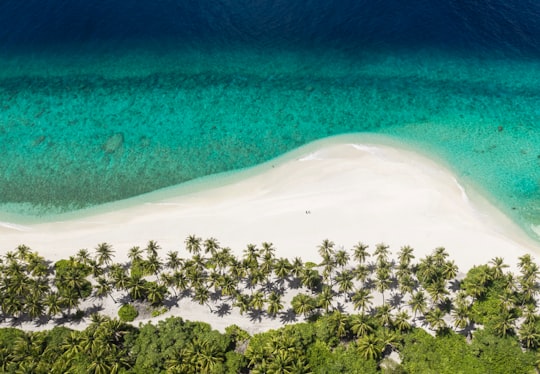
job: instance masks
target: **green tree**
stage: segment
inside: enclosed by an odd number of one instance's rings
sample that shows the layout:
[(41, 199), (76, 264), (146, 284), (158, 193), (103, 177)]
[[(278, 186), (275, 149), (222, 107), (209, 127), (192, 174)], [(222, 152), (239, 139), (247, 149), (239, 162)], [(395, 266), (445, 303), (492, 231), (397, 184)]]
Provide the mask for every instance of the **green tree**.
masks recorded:
[(315, 307), (315, 303), (313, 299), (308, 295), (300, 293), (293, 297), (291, 302), (291, 306), (296, 314), (301, 314), (306, 317), (313, 311)]
[(368, 251), (369, 246), (362, 243), (363, 242), (358, 242), (353, 248), (353, 256), (354, 260), (358, 262), (360, 264), (364, 264), (370, 255)]
[(431, 329), (436, 332), (439, 333), (448, 328), (444, 319), (445, 313), (442, 309), (438, 308), (434, 308), (430, 310), (425, 314), (425, 319)]
[(358, 314), (352, 316), (351, 321), (351, 329), (354, 334), (358, 337), (364, 336), (373, 332), (374, 328), (372, 322), (369, 317), (365, 314)]
[(107, 243), (99, 243), (95, 250), (96, 252), (96, 257), (99, 265), (109, 265), (112, 261), (113, 255), (114, 257), (114, 252), (111, 245)]
[(368, 334), (363, 336), (358, 339), (357, 346), (358, 352), (361, 357), (367, 360), (373, 359), (374, 360), (378, 360), (381, 356), (384, 348), (383, 343), (376, 335), (372, 334)]
[(274, 316), (281, 311), (284, 307), (284, 306), (281, 300), (281, 296), (275, 292), (271, 292), (268, 298), (268, 301), (267, 312), (270, 316)]
[(418, 291), (412, 295), (411, 299), (408, 304), (409, 304), (414, 315), (413, 316), (413, 320), (416, 320), (417, 313), (419, 312), (422, 314), (426, 312), (427, 308), (427, 301), (425, 295), (423, 291)]
[(358, 290), (353, 294), (352, 299), (353, 305), (355, 310), (359, 310), (362, 313), (364, 313), (367, 307), (371, 305), (373, 297), (367, 289), (361, 289), (359, 290)]
[(186, 250), (190, 253), (194, 255), (196, 255), (200, 253), (202, 248), (202, 240), (201, 238), (194, 235), (190, 235), (185, 239), (185, 244)]

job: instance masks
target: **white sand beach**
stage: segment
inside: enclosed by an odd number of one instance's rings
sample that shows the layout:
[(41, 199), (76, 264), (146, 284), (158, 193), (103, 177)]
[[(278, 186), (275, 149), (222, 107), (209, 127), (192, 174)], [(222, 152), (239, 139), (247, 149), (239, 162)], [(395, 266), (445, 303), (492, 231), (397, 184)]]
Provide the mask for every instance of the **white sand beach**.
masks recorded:
[[(117, 261), (125, 260), (129, 248), (136, 245), (144, 247), (149, 240), (155, 240), (163, 247), (163, 255), (170, 250), (178, 250), (185, 256), (184, 240), (191, 233), (203, 238), (216, 237), (221, 245), (231, 247), (234, 253), (241, 254), (248, 243), (273, 242), (277, 255), (291, 258), (298, 255), (306, 261), (318, 261), (317, 247), (326, 237), (347, 250), (360, 240), (374, 248), (377, 243), (385, 242), (395, 254), (403, 244), (413, 246), (417, 259), (443, 245), (462, 272), (476, 264), (485, 263), (498, 255), (514, 268), (518, 257), (526, 253), (540, 254), (540, 246), (493, 206), (461, 186), (445, 167), (415, 152), (379, 143), (373, 138), (343, 136), (314, 143), (285, 157), (231, 177), (214, 177), (210, 187), (192, 188), (188, 191), (174, 188), (77, 214), (69, 214), (51, 222), (24, 225), (4, 222), (0, 227), (0, 250), (4, 253), (20, 244), (26, 244), (47, 258), (55, 260), (73, 255), (81, 248), (94, 249), (98, 243), (107, 242), (114, 247)], [(221, 322), (205, 311), (206, 307), (195, 306), (178, 309), (177, 314), (188, 319), (204, 320), (221, 329), (233, 322), (252, 331), (279, 326), (279, 320), (269, 325), (250, 329), (250, 322), (233, 313)]]

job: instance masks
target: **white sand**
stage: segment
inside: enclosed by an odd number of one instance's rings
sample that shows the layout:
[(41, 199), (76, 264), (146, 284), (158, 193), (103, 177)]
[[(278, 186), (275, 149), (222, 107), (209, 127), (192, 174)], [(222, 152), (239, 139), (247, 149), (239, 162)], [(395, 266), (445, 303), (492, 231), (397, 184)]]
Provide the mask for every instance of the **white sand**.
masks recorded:
[[(216, 237), (223, 246), (229, 246), (239, 255), (249, 242), (259, 244), (264, 241), (275, 243), (277, 256), (300, 257), (307, 261), (318, 261), (317, 246), (325, 237), (348, 249), (360, 240), (373, 248), (377, 243), (385, 242), (395, 254), (405, 244), (413, 246), (417, 258), (429, 253), (436, 247), (444, 246), (463, 272), (475, 264), (485, 263), (497, 255), (514, 267), (518, 257), (526, 253), (540, 254), (540, 246), (511, 221), (479, 196), (471, 200), (469, 191), (463, 189), (447, 169), (423, 156), (407, 150), (373, 143), (373, 137), (361, 138), (348, 136), (315, 143), (279, 160), (231, 177), (213, 178), (213, 187), (196, 190), (197, 184), (188, 192), (183, 188), (170, 189), (78, 214), (59, 216), (60, 221), (27, 225), (8, 223), (0, 224), (0, 251), (5, 252), (23, 243), (50, 259), (66, 258), (81, 248), (93, 249), (101, 241), (114, 245), (117, 261), (126, 259), (127, 250), (134, 245), (145, 246), (150, 239), (158, 241), (164, 251), (179, 250), (185, 255), (183, 242), (188, 235), (195, 234), (203, 238)], [(212, 320), (216, 317), (197, 309), (193, 313), (200, 320)], [(234, 323), (245, 326), (233, 312), (224, 325)], [(180, 315), (192, 319), (187, 307)]]
[(61, 216), (54, 222), (29, 225), (3, 222), (0, 226), (0, 251), (4, 252), (24, 243), (50, 259), (66, 258), (81, 248), (93, 249), (100, 242), (109, 242), (115, 249), (119, 260), (124, 259), (128, 249), (134, 245), (145, 246), (148, 240), (157, 240), (165, 250), (183, 250), (185, 238), (192, 233), (202, 237), (214, 237), (238, 254), (250, 243), (273, 242), (279, 256), (299, 256), (307, 260), (318, 260), (316, 246), (326, 237), (348, 249), (359, 241), (372, 245), (385, 241), (395, 252), (404, 244), (414, 246), (417, 256), (431, 252), (435, 247), (444, 246), (463, 271), (475, 264), (487, 262), (495, 256), (501, 256), (510, 262), (526, 252), (540, 253), (540, 246), (504, 215), (477, 195), (472, 201), (450, 172), (440, 165), (418, 154), (386, 145), (352, 144), (356, 137), (337, 137), (327, 141), (317, 142), (296, 152), (284, 162), (270, 163), (235, 177), (217, 177), (210, 182), (214, 187), (206, 188), (201, 184), (199, 191), (182, 194), (182, 188), (171, 189), (80, 213)]

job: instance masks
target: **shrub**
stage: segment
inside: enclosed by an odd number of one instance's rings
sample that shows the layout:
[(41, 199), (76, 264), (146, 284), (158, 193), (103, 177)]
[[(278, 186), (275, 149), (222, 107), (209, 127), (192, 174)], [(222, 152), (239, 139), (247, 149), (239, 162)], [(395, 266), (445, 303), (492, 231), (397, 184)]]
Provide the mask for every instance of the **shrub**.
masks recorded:
[(91, 274), (91, 268), (88, 266), (74, 260), (63, 259), (58, 261), (54, 265), (54, 269), (57, 277), (61, 277), (66, 275), (71, 272), (78, 271), (85, 277)]
[(131, 322), (138, 316), (138, 312), (136, 308), (133, 305), (129, 304), (125, 304), (119, 309), (118, 314), (120, 318), (121, 321), (126, 322)]
[(152, 317), (156, 317), (161, 315), (167, 312), (168, 310), (168, 308), (167, 307), (163, 307), (161, 308), (157, 308), (153, 309), (151, 313)]

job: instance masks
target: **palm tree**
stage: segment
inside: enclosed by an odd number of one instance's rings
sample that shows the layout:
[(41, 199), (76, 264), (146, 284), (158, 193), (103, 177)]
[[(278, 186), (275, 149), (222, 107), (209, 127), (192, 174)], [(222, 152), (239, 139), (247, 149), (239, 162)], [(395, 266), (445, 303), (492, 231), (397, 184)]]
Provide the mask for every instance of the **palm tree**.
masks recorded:
[(431, 298), (433, 303), (432, 306), (439, 303), (443, 301), (446, 295), (447, 297), (448, 293), (448, 292), (442, 280), (440, 280), (429, 284), (426, 288), (426, 290), (429, 294)]
[(454, 322), (454, 327), (458, 329), (465, 329), (469, 324), (470, 323), (469, 318), (469, 309), (466, 305), (460, 304), (455, 306), (457, 307), (451, 312)]
[(221, 274), (222, 274), (225, 269), (232, 263), (233, 256), (230, 254), (230, 250), (229, 248), (225, 248), (223, 249), (218, 251), (212, 256), (211, 261), (215, 266), (217, 271)]
[(182, 260), (179, 256), (178, 251), (170, 251), (167, 253), (166, 266), (173, 271), (175, 271), (179, 269), (182, 264)]
[(266, 301), (262, 292), (258, 291), (253, 294), (253, 295), (250, 301), (251, 307), (253, 309), (259, 311), (263, 310), (264, 306), (264, 305)]
[(411, 262), (415, 257), (413, 254), (414, 250), (413, 248), (408, 245), (401, 247), (400, 251), (398, 253), (398, 259), (400, 266), (405, 267), (403, 268), (408, 268)]
[(398, 277), (398, 283), (399, 291), (404, 295), (408, 294), (412, 294), (416, 286), (416, 282), (411, 274), (402, 274), (402, 275)]
[(373, 255), (377, 257), (377, 266), (381, 267), (381, 264), (386, 264), (388, 261), (389, 250), (389, 246), (384, 243), (380, 243), (376, 245), (376, 248)]
[(132, 275), (129, 279), (127, 283), (127, 288), (129, 292), (130, 296), (133, 300), (143, 300), (146, 295), (146, 289), (145, 285), (146, 281), (142, 277), (138, 275)]
[(153, 274), (157, 277), (159, 276), (159, 272), (160, 272), (163, 266), (163, 264), (159, 257), (158, 257), (157, 253), (152, 252), (144, 263), (145, 272), (150, 273), (148, 274)]
[(364, 336), (374, 331), (374, 329), (367, 315), (363, 313), (361, 314), (353, 315), (351, 318), (351, 329), (354, 334), (358, 337)]
[(82, 295), (82, 291), (83, 287), (87, 284), (87, 280), (85, 279), (85, 275), (81, 269), (77, 265), (69, 268), (66, 272), (59, 275), (55, 280), (55, 284), (60, 292), (60, 293), (72, 291), (75, 291), (79, 297), (83, 296)]
[(147, 257), (156, 257), (158, 256), (158, 252), (161, 248), (156, 241), (152, 240), (150, 240), (147, 245), (145, 249), (147, 253)]
[(313, 269), (305, 268), (302, 275), (301, 274), (301, 279), (302, 285), (313, 291), (314, 290), (315, 290), (320, 286), (321, 282), (321, 277), (318, 272), (318, 271)]
[(332, 301), (334, 296), (333, 293), (332, 288), (328, 286), (323, 286), (322, 291), (318, 296), (318, 305), (319, 307), (324, 309), (327, 314), (332, 306)]
[(527, 304), (523, 310), (522, 311), (522, 316), (524, 319), (523, 323), (535, 323), (538, 321), (539, 317), (535, 314), (536, 312), (536, 305), (532, 304)]
[(402, 332), (410, 330), (411, 326), (411, 325), (409, 321), (410, 317), (409, 314), (405, 311), (401, 311), (396, 314), (395, 318), (394, 323), (395, 328), (400, 332)]
[(128, 286), (130, 277), (128, 275), (125, 269), (121, 268), (115, 270), (111, 269), (110, 275), (113, 286), (118, 290), (123, 290), (127, 288)]
[(152, 305), (162, 305), (163, 301), (168, 293), (168, 291), (166, 287), (155, 282), (146, 282), (146, 297)]
[(382, 351), (383, 353), (388, 350), (392, 351), (396, 350), (397, 347), (400, 343), (400, 339), (399, 335), (392, 331), (386, 328), (382, 328), (384, 329), (379, 330), (379, 335), (378, 333), (379, 338), (382, 343)]
[(251, 305), (251, 302), (250, 297), (244, 294), (238, 293), (240, 294), (237, 294), (235, 303), (233, 304), (234, 306), (239, 308), (239, 311), (241, 315), (249, 309)]
[(383, 267), (379, 267), (377, 270), (376, 275), (376, 284), (377, 290), (381, 293), (383, 301), (383, 305), (385, 303), (384, 294), (384, 292), (390, 288), (392, 282), (391, 280), (391, 276), (390, 272), (387, 268)]
[(181, 271), (175, 271), (172, 276), (174, 288), (175, 288), (181, 292), (187, 290), (189, 286), (189, 282), (187, 277), (185, 273)]
[(88, 367), (88, 373), (101, 374), (107, 374), (111, 373), (112, 366), (110, 360), (109, 356), (105, 354), (105, 349), (100, 349), (98, 350), (93, 350), (90, 355), (90, 364)]
[(268, 367), (268, 372), (281, 374), (292, 373), (293, 365), (296, 358), (287, 350), (282, 350), (278, 350), (273, 356), (273, 359), (269, 362)]
[(453, 260), (452, 261), (448, 261), (444, 263), (441, 271), (441, 275), (442, 275), (444, 279), (448, 281), (454, 279), (457, 275), (459, 270), (458, 267)]
[(114, 254), (114, 252), (111, 245), (107, 243), (103, 242), (105, 243), (101, 243), (96, 247), (96, 251), (97, 259), (99, 265), (104, 265), (102, 264), (108, 265), (112, 262), (112, 258)]
[(335, 333), (338, 338), (342, 338), (347, 335), (349, 329), (350, 321), (349, 316), (336, 310), (329, 317), (329, 322), (334, 326), (332, 326)]
[(251, 270), (249, 274), (248, 275), (248, 287), (252, 289), (253, 290), (256, 286), (260, 284), (265, 280), (266, 276), (265, 272), (264, 274), (258, 267), (257, 268), (253, 268), (249, 269)]
[(388, 304), (383, 304), (377, 308), (376, 316), (379, 320), (382, 326), (385, 326), (390, 327), (393, 325), (392, 312), (392, 307)]
[(502, 313), (497, 316), (494, 322), (494, 332), (501, 337), (505, 337), (509, 334), (514, 334), (514, 326), (516, 318), (511, 312), (502, 310)]
[[(499, 299), (501, 303), (501, 307), (505, 310), (510, 311), (515, 305), (515, 300), (514, 293), (511, 291), (504, 289), (499, 296)], [(526, 304), (529, 305), (533, 305), (531, 304)]]
[(213, 256), (215, 255), (218, 250), (219, 250), (220, 246), (219, 242), (214, 238), (212, 237), (205, 240), (203, 245), (205, 254), (210, 253), (212, 257)]
[(275, 260), (272, 254), (268, 253), (263, 255), (263, 260), (260, 264), (259, 269), (267, 280), (269, 280), (274, 268), (274, 264)]
[(267, 242), (263, 242), (261, 245), (262, 254), (264, 258), (264, 256), (275, 257), (275, 248), (273, 247), (273, 243)]
[(330, 259), (334, 254), (334, 246), (335, 246), (334, 242), (333, 242), (328, 239), (324, 239), (321, 245), (318, 246), (318, 250), (319, 254), (323, 260), (328, 259)]
[(79, 305), (79, 297), (78, 293), (74, 290), (71, 289), (67, 291), (62, 293), (60, 301), (60, 305), (67, 308), (68, 310), (68, 315), (71, 315), (71, 310)]
[(278, 279), (286, 279), (288, 276), (291, 269), (291, 265), (288, 259), (286, 258), (279, 258), (276, 262), (274, 266), (274, 272)]
[(412, 295), (411, 299), (408, 304), (411, 308), (412, 312), (414, 313), (413, 320), (416, 320), (416, 316), (419, 311), (423, 315), (426, 311), (427, 307), (427, 303), (425, 295), (423, 291), (419, 291)]
[(35, 277), (47, 277), (50, 272), (50, 268), (46, 260), (36, 252), (32, 252), (27, 255), (27, 272), (31, 275)]
[(489, 263), (493, 265), (492, 266), (493, 272), (492, 272), (494, 280), (495, 279), (499, 279), (503, 277), (504, 275), (504, 269), (508, 268), (509, 267), (506, 263), (505, 265), (503, 258), (499, 257), (494, 257), (494, 258), (489, 261)]
[(52, 292), (46, 296), (45, 304), (46, 304), (48, 310), (47, 314), (49, 315), (47, 316), (53, 317), (61, 313), (61, 300), (57, 292)]
[(89, 251), (86, 249), (81, 249), (77, 252), (76, 256), (76, 260), (81, 263), (84, 264), (88, 264), (89, 260), (91, 259)]
[(304, 264), (301, 258), (299, 257), (295, 257), (291, 265), (291, 274), (298, 278), (301, 277), (304, 271)]
[(295, 313), (304, 315), (305, 318), (313, 311), (315, 307), (313, 299), (308, 295), (299, 293), (291, 300), (291, 305)]
[(534, 304), (535, 297), (538, 292), (538, 284), (536, 275), (525, 275), (520, 277), (519, 276), (520, 292), (519, 292), (522, 301), (522, 305), (529, 304), (529, 303)]
[(31, 249), (28, 246), (24, 245), (20, 245), (17, 247), (17, 251), (16, 255), (18, 259), (22, 261), (26, 261), (27, 260), (27, 256), (31, 253)]
[(346, 250), (341, 249), (335, 252), (334, 259), (335, 264), (339, 266), (343, 269), (348, 263), (350, 259), (350, 256)]
[(257, 248), (254, 244), (248, 244), (246, 249), (244, 250), (243, 255), (244, 260), (248, 266), (248, 267), (253, 268), (257, 267), (260, 256), (259, 250)]
[(105, 270), (99, 262), (93, 259), (90, 259), (88, 262), (88, 266), (90, 267), (92, 275), (95, 278), (102, 276), (105, 272)]
[(521, 342), (525, 348), (530, 349), (537, 349), (540, 345), (540, 331), (538, 331), (538, 326), (534, 323), (523, 323), (519, 331), (519, 337)]
[(518, 263), (518, 268), (520, 268), (522, 270), (529, 268), (529, 267), (533, 262), (531, 257), (530, 254), (525, 254), (522, 256), (518, 257), (519, 262)]
[(357, 347), (359, 355), (367, 360), (378, 360), (382, 353), (384, 348), (383, 343), (377, 336), (372, 334), (368, 334), (358, 339)]
[(447, 328), (446, 323), (444, 319), (445, 312), (442, 309), (438, 308), (433, 308), (425, 314), (425, 318), (429, 325), (432, 330), (436, 332), (439, 332)]
[(370, 273), (368, 266), (361, 264), (360, 264), (353, 269), (354, 276), (356, 280), (363, 282), (365, 282), (368, 277)]
[(271, 292), (268, 298), (268, 301), (267, 312), (270, 316), (274, 316), (280, 311), (284, 308), (284, 306), (281, 301), (281, 296), (275, 292)]
[(444, 264), (444, 263), (449, 256), (449, 255), (444, 247), (437, 247), (434, 251), (433, 258), (435, 262), (437, 265), (441, 265)]
[(239, 282), (244, 278), (247, 276), (247, 270), (240, 261), (233, 257), (230, 261), (229, 268), (229, 272), (232, 277), (238, 282)]
[(142, 261), (143, 259), (142, 254), (142, 250), (137, 246), (133, 246), (135, 247), (130, 248), (128, 252), (128, 257), (133, 265), (134, 264), (135, 264)]
[[(96, 281), (97, 283), (94, 287), (95, 292), (95, 296), (99, 298), (103, 298), (109, 296), (113, 290), (111, 284), (107, 279), (103, 277), (99, 277)], [(116, 303), (116, 300), (111, 296), (112, 300)]]
[(366, 261), (367, 257), (371, 256), (368, 252), (368, 248), (369, 246), (362, 243), (363, 242), (358, 242), (353, 248), (353, 256), (354, 260), (358, 262), (360, 264), (364, 264)]
[(201, 286), (197, 286), (194, 291), (193, 300), (197, 302), (201, 305), (203, 305), (207, 303), (209, 299), (210, 295), (209, 294), (209, 290), (205, 287)]
[(478, 299), (483, 297), (487, 290), (487, 286), (492, 278), (491, 271), (486, 265), (473, 267), (463, 281), (462, 286), (466, 293), (474, 299)]
[(345, 294), (353, 290), (354, 286), (353, 279), (354, 279), (354, 275), (349, 271), (343, 271), (339, 273), (338, 274), (335, 279), (338, 286), (339, 292), (341, 294)]
[(367, 307), (368, 306), (372, 304), (371, 299), (372, 301), (373, 297), (367, 289), (360, 289), (355, 292), (352, 297), (353, 305), (355, 310), (360, 310), (361, 313), (364, 313)]
[(190, 235), (186, 238), (185, 242), (186, 250), (190, 253), (194, 255), (199, 254), (201, 251), (201, 244), (202, 240), (201, 238), (194, 235)]
[(62, 356), (66, 358), (66, 361), (70, 361), (74, 359), (78, 355), (83, 353), (84, 349), (81, 343), (82, 341), (81, 336), (81, 332), (77, 331), (72, 331), (65, 339), (61, 346), (61, 348), (64, 352)]
[(219, 286), (221, 287), (221, 291), (222, 295), (227, 296), (233, 296), (236, 294), (238, 285), (232, 277), (226, 274), (222, 275), (219, 279)]
[(41, 294), (32, 294), (26, 299), (25, 312), (32, 318), (38, 318), (44, 315), (45, 309), (45, 307)]

